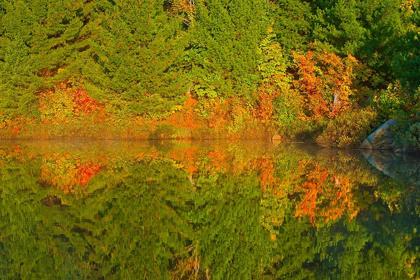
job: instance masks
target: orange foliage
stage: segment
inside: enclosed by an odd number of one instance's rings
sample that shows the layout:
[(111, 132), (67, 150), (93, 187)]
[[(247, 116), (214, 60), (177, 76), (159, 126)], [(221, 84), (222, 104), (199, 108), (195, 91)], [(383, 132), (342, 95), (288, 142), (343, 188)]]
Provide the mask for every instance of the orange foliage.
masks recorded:
[(349, 97), (352, 92), (350, 88), (352, 83), (353, 71), (353, 66), (357, 64), (357, 60), (349, 54), (344, 60), (333, 53), (315, 53), (311, 50), (304, 54), (299, 54), (295, 53), (294, 56), (298, 68), (299, 80), (295, 81), (295, 84), (303, 96), (304, 100), (302, 106), (305, 112), (300, 112), (301, 118), (317, 119), (321, 117), (327, 117), (332, 118), (340, 114), (350, 106)]
[(314, 163), (310, 161), (304, 160), (299, 163), (298, 173), (303, 177), (304, 181), (301, 185), (295, 187), (295, 191), (301, 193), (301, 199), (296, 208), (295, 216), (301, 217), (304, 216), (309, 216), (310, 221), (314, 223), (318, 217), (324, 217), (326, 222), (340, 218), (347, 213), (351, 219), (357, 215), (358, 211), (353, 202), (353, 196), (351, 192), (353, 185), (349, 179), (333, 175), (325, 168), (321, 167), (318, 163)]
[(211, 160), (211, 164), (214, 169), (218, 172), (224, 170), (226, 171), (228, 167), (228, 161), (226, 153), (221, 151), (212, 151), (207, 154), (207, 155)]
[(258, 119), (262, 121), (263, 123), (268, 122), (271, 120), (274, 112), (273, 100), (279, 95), (278, 91), (273, 90), (275, 86), (274, 86), (273, 82), (268, 84), (262, 83), (258, 93), (259, 95), (257, 114)]
[(206, 117), (206, 120), (210, 128), (214, 128), (218, 129), (226, 125), (228, 116), (229, 99), (225, 100), (225, 102), (221, 102), (220, 98), (216, 98), (212, 104), (213, 106), (210, 111), (208, 117)]
[(176, 263), (176, 265), (171, 272), (171, 279), (198, 279), (198, 272), (200, 268), (201, 258), (201, 257), (194, 256), (190, 256), (190, 257), (179, 259)]
[(19, 118), (11, 119), (12, 120), (8, 119), (0, 123), (0, 133), (8, 134), (10, 133), (16, 135), (14, 134), (19, 134), (27, 125), (33, 122), (28, 119), (21, 117), (17, 117)]
[(259, 168), (260, 180), (261, 187), (263, 188), (264, 194), (267, 190), (267, 188), (271, 188), (274, 192), (279, 182), (279, 178), (274, 177), (274, 164), (272, 158), (270, 157), (262, 156), (264, 157), (260, 157), (257, 161), (257, 167)]
[(193, 0), (169, 0), (170, 5), (171, 3), (170, 11), (175, 14), (180, 13), (190, 13), (195, 11), (195, 7), (194, 2)]
[(327, 218), (326, 223), (330, 220), (335, 220), (339, 218), (344, 214), (346, 210), (350, 216), (350, 219), (352, 219), (358, 214), (359, 210), (354, 204), (353, 200), (353, 196), (351, 192), (353, 187), (352, 182), (347, 178), (342, 177), (338, 176), (333, 176), (334, 184), (334, 188), (338, 196), (330, 202), (330, 208), (327, 209), (323, 215)]
[[(318, 203), (318, 195), (321, 191), (324, 182), (327, 178), (328, 173), (326, 169), (322, 169), (317, 163), (312, 163), (304, 161), (299, 162), (299, 172), (305, 173), (308, 172), (307, 175), (307, 181), (302, 184), (303, 185), (295, 187), (295, 191), (303, 191), (303, 196), (300, 203), (298, 204), (295, 216), (302, 216), (309, 215), (310, 221), (313, 222), (316, 220), (316, 215), (315, 211), (318, 210), (317, 201)], [(307, 172), (308, 166), (311, 170)]]
[(172, 125), (175, 127), (184, 128), (192, 130), (194, 130), (202, 126), (203, 124), (198, 118), (197, 114), (194, 111), (195, 108), (198, 102), (197, 100), (191, 97), (189, 97), (186, 101), (184, 105), (182, 110), (178, 112), (176, 112), (167, 118), (163, 123), (167, 123)]
[(171, 152), (168, 156), (170, 158), (176, 161), (181, 162), (184, 168), (187, 172), (191, 174), (197, 171), (198, 170), (197, 161), (197, 156), (198, 148), (196, 147), (187, 147), (189, 148), (180, 149), (176, 149)]

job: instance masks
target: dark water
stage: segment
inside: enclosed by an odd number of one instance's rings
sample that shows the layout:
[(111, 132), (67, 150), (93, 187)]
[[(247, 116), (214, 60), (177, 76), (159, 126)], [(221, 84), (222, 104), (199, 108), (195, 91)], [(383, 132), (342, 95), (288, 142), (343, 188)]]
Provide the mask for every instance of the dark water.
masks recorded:
[(261, 142), (26, 142), (19, 143), (2, 142), (0, 148), (0, 279), (420, 279), (420, 236), (420, 160), (381, 153), (361, 155), (358, 151), (325, 150), (316, 147), (288, 144), (277, 145)]

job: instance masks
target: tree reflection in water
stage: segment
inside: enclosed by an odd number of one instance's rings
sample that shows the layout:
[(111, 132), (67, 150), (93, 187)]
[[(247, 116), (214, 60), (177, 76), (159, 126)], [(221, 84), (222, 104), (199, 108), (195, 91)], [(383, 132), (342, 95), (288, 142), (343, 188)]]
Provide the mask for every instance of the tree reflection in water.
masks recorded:
[(398, 163), (392, 171), (395, 178), (390, 177), (375, 168), (359, 154), (340, 150), (322, 150), (316, 147), (246, 141), (240, 142), (26, 142), (17, 144), (0, 143), (0, 274), (7, 279), (82, 279), (86, 278), (139, 279), (309, 279), (416, 279), (420, 278), (419, 263), (420, 189), (415, 183), (419, 177), (418, 161), (411, 159), (410, 164)]

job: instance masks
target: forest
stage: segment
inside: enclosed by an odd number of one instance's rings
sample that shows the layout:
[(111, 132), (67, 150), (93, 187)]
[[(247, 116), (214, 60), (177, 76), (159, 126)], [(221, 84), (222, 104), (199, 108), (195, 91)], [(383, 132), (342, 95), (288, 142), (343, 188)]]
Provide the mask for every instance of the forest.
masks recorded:
[(269, 138), (275, 135), (284, 140), (300, 139), (330, 146), (345, 147), (356, 146), (385, 120), (394, 119), (396, 124), (393, 131), (402, 145), (420, 148), (420, 0), (110, 0), (0, 0), (0, 139), (47, 139), (66, 138), (115, 139), (138, 139)]

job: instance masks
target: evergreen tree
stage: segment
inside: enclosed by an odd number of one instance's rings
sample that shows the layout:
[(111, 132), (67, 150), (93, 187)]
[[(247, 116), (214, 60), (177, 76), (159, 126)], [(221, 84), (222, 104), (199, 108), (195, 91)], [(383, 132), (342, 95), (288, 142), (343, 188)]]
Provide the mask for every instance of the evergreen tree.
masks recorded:
[(406, 0), (408, 1), (402, 1), (401, 7), (402, 15), (405, 25), (404, 32), (399, 37), (398, 43), (395, 48), (392, 63), (393, 74), (404, 84), (408, 83), (410, 87), (417, 89), (420, 85), (420, 41), (419, 37), (420, 27), (420, 1)]
[(170, 112), (174, 106), (184, 100), (185, 86), (184, 77), (181, 67), (183, 60), (183, 53), (186, 43), (181, 19), (173, 17), (164, 12), (164, 0), (148, 0), (140, 2), (131, 0), (129, 1), (102, 1), (97, 4), (97, 13), (98, 31), (94, 39), (94, 46), (95, 54), (90, 66), (86, 68), (85, 74), (88, 78), (89, 84), (89, 90), (116, 108), (121, 107), (122, 111), (128, 110), (137, 114), (147, 114), (162, 117), (162, 114)]
[(391, 62), (393, 57), (398, 36), (403, 29), (399, 10), (400, 0), (379, 0), (357, 1), (353, 0), (347, 1), (342, 0), (328, 1), (321, 0), (312, 3), (317, 10), (314, 22), (313, 39), (317, 42), (319, 47), (334, 52), (343, 56), (349, 53), (355, 56), (359, 61), (366, 62), (367, 66), (375, 70), (369, 82), (374, 86), (385, 86), (392, 78), (390, 68)]
[(274, 21), (273, 27), (279, 42), (287, 54), (292, 50), (305, 50), (307, 45), (311, 42), (312, 23), (313, 11), (312, 13), (311, 1), (301, 0), (272, 0), (270, 3), (270, 19)]
[(0, 91), (2, 95), (0, 103), (0, 110), (10, 117), (16, 115), (24, 115), (30, 112), (36, 115), (37, 103), (37, 94), (44, 88), (51, 88), (55, 83), (69, 80), (73, 81), (77, 80), (85, 61), (89, 56), (90, 23), (89, 18), (92, 11), (92, 4), (81, 1), (62, 0), (58, 1), (44, 0), (32, 1), (26, 0), (9, 1), (2, 1), (0, 5), (3, 14), (0, 20)]
[(192, 32), (194, 32), (191, 53), (194, 64), (192, 72), (192, 83), (198, 96), (213, 98), (218, 96), (229, 97), (236, 95), (251, 98), (261, 80), (257, 70), (261, 56), (258, 52), (258, 48), (261, 41), (266, 35), (268, 24), (265, 1), (255, 0), (203, 0), (197, 2), (197, 21)]

